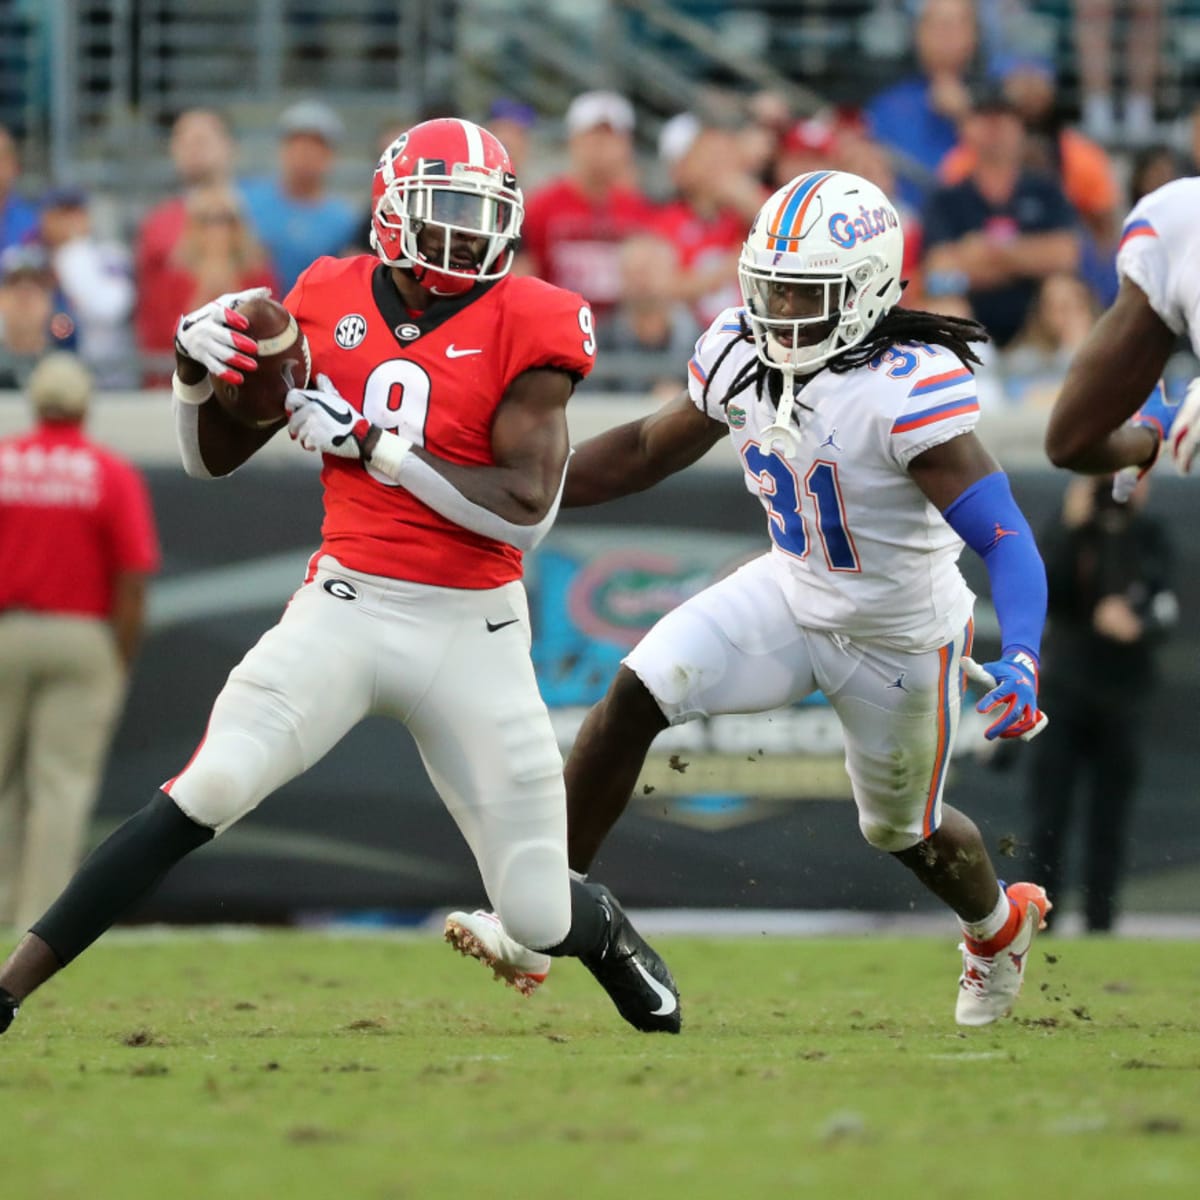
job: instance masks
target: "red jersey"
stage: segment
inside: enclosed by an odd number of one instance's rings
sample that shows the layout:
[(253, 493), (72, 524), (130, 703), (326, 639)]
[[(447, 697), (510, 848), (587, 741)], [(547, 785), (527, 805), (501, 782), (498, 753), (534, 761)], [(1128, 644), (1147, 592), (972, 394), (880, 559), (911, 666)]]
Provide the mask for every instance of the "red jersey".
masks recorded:
[(89, 440), (77, 424), (45, 423), (32, 432), (0, 440), (0, 609), (107, 618), (111, 615), (114, 580), (120, 572), (154, 572), (159, 564), (159, 550), (152, 509), (143, 478), (129, 462)]
[[(285, 302), (308, 338), (314, 375), (327, 374), (341, 395), (373, 424), (391, 430), (451, 462), (463, 465), (493, 465), (491, 430), (495, 412), (510, 385), (522, 373), (540, 367), (558, 368), (582, 379), (592, 368), (595, 348), (591, 311), (581, 297), (533, 278), (508, 276), (491, 285), (478, 285), (462, 296), (437, 301), (426, 313), (413, 315), (405, 306), (386, 268), (376, 257), (365, 255), (342, 259), (320, 258), (301, 275)], [(453, 588), (492, 588), (522, 577), (522, 556), (515, 548), (464, 529), (433, 511), (403, 488), (359, 461), (327, 454), (322, 473), (325, 513), (322, 548), (350, 569), (381, 576)]]
[(597, 309), (614, 306), (620, 298), (619, 243), (632, 233), (651, 228), (655, 222), (655, 210), (650, 201), (634, 188), (614, 188), (601, 203), (593, 203), (570, 178), (564, 177), (540, 187), (527, 199), (522, 227), (522, 247), (532, 255), (538, 275), (554, 284), (581, 293)]
[(693, 303), (696, 316), (702, 326), (707, 326), (726, 308), (739, 306), (742, 302), (734, 260), (746, 239), (747, 221), (734, 209), (722, 209), (710, 219), (701, 218), (686, 200), (679, 199), (662, 207), (657, 218), (656, 229), (665, 238), (673, 243), (679, 255), (680, 265), (686, 270), (701, 270), (717, 262), (729, 262), (729, 273), (726, 282)]

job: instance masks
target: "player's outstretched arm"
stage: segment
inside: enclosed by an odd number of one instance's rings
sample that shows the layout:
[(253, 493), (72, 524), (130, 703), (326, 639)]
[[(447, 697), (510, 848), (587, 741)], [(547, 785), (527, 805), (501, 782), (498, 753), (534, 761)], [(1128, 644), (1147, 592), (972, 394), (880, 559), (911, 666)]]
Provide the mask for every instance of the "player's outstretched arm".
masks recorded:
[(1007, 477), (973, 432), (967, 432), (918, 454), (909, 465), (909, 474), (959, 536), (981, 557), (987, 570), (1001, 634), (1002, 658), (983, 667), (996, 683), (976, 705), (979, 712), (1000, 711), (986, 733), (987, 738), (1031, 736), (1043, 720), (1037, 702), (1039, 653), (1047, 605), (1046, 572), (1030, 526), (1013, 498)]
[(578, 507), (601, 503), (644, 490), (695, 462), (717, 443), (726, 432), (726, 426), (702, 413), (684, 391), (653, 414), (614, 428), (587, 440), (577, 447), (569, 465), (562, 503), (564, 507)]
[(540, 368), (524, 372), (510, 385), (491, 423), (493, 464), (461, 465), (447, 460), (390, 431), (374, 426), (345, 400), (326, 376), (318, 375), (317, 388), (289, 390), (286, 399), (289, 433), (306, 450), (361, 460), (400, 485), (442, 516), (466, 529), (524, 550), (532, 548), (550, 528), (560, 503), (569, 442), (564, 408), (574, 386), (572, 376), (559, 369)]
[(1151, 427), (1123, 425), (1154, 390), (1173, 348), (1176, 337), (1151, 306), (1143, 290), (1130, 280), (1123, 278), (1116, 301), (1098, 321), (1074, 359), (1049, 420), (1045, 442), (1046, 453), (1054, 465), (1089, 474), (1111, 473), (1126, 467), (1143, 467), (1154, 460), (1160, 441)]

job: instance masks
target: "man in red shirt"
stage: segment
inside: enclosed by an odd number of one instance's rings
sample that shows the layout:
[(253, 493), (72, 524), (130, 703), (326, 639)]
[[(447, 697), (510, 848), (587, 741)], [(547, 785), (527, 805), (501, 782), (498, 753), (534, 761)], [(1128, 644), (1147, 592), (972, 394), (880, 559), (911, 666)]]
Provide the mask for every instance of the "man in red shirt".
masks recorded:
[(668, 167), (675, 192), (674, 198), (661, 208), (657, 221), (658, 232), (676, 246), (682, 270), (678, 273), (676, 296), (690, 305), (702, 328), (710, 324), (723, 309), (741, 304), (737, 278), (737, 260), (748, 228), (767, 196), (763, 186), (742, 167), (735, 134), (716, 125), (706, 124), (692, 113), (681, 113), (665, 123), (659, 137), (659, 157)]
[(551, 283), (581, 293), (601, 320), (616, 305), (620, 294), (619, 250), (621, 241), (631, 233), (654, 226), (655, 208), (637, 187), (633, 149), (634, 111), (628, 100), (615, 92), (585, 92), (574, 99), (565, 113), (569, 167), (565, 174), (544, 184), (531, 195), (526, 206), (522, 247), (529, 256), (532, 272)]
[[(179, 443), (189, 475), (229, 474), (285, 425), (304, 449), (323, 454), (324, 540), (283, 616), (234, 669), (213, 707), (206, 734), (191, 761), (96, 852), (0, 970), (0, 1032), (25, 996), (86, 948), (177, 860), (214, 837), (324, 755), (363, 718), (377, 713), (405, 723), (417, 743), (428, 772), (475, 856), (488, 898), (509, 931), (534, 952), (504, 969), (507, 980), (528, 993), (544, 978), (551, 956), (576, 955), (596, 977), (625, 1019), (644, 1032), (680, 1030), (678, 995), (666, 965), (638, 935), (609, 890), (568, 876), (562, 757), (532, 669), (521, 554), (535, 545), (556, 516), (569, 451), (565, 407), (575, 385), (591, 369), (595, 347), (591, 310), (577, 294), (508, 273), (521, 225), (522, 199), (505, 149), (489, 132), (467, 121), (440, 118), (408, 129), (385, 150), (375, 174), (372, 240), (376, 255), (319, 259), (303, 272), (285, 302), (306, 338), (318, 387), (287, 392), (287, 415), (264, 430), (238, 425), (212, 397), (211, 374), (241, 385), (258, 349), (236, 305), (253, 292), (223, 297), (180, 320), (174, 390)], [(459, 947), (500, 964), (491, 930), (450, 930)]]
[(111, 737), (121, 707), (126, 676), (140, 639), (146, 579), (160, 564), (155, 524), (144, 481), (132, 465), (87, 437), (82, 428), (93, 383), (74, 355), (60, 352), (44, 358), (31, 375), (27, 388), (38, 418), (35, 430), (0, 441), (0, 925), (29, 924), (61, 890), (78, 864)]

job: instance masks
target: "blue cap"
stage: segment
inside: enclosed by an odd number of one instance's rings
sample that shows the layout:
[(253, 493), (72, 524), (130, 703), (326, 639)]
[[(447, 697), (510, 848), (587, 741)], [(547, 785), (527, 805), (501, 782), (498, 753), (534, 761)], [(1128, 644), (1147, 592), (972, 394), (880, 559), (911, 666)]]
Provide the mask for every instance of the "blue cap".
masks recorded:
[(510, 97), (500, 97), (493, 101), (488, 111), (488, 120), (508, 120), (529, 129), (536, 123), (537, 115), (533, 107), (526, 103)]

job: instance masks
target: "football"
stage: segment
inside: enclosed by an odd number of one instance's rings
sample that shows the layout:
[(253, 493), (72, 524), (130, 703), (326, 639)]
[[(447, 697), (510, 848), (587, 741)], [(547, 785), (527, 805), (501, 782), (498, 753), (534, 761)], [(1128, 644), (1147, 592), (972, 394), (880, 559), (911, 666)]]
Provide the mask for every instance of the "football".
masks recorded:
[(289, 388), (308, 386), (311, 365), (308, 344), (294, 317), (277, 301), (264, 297), (248, 300), (236, 308), (250, 323), (244, 334), (258, 342), (257, 370), (244, 372), (244, 383), (235, 385), (210, 376), (215, 396), (222, 408), (239, 423), (254, 429), (266, 428), (286, 416), (284, 401)]

